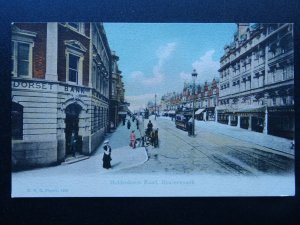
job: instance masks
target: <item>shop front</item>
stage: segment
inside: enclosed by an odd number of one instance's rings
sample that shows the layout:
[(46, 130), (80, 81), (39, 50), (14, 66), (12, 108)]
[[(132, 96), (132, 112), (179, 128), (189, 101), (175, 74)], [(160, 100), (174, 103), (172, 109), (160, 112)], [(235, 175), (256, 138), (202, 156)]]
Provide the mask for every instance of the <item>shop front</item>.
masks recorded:
[(236, 124), (241, 128), (262, 133), (264, 130), (265, 125), (266, 127), (265, 120), (265, 116), (266, 118), (265, 111), (265, 106), (261, 106), (263, 107), (251, 108), (242, 109), (237, 111), (236, 111), (234, 115), (236, 118)]
[(294, 139), (295, 133), (295, 116), (294, 107), (292, 106), (287, 106), (283, 107), (283, 106), (279, 107), (273, 106), (275, 107), (268, 107), (268, 123), (269, 121), (268, 129), (268, 133), (272, 135), (278, 136), (290, 139)]

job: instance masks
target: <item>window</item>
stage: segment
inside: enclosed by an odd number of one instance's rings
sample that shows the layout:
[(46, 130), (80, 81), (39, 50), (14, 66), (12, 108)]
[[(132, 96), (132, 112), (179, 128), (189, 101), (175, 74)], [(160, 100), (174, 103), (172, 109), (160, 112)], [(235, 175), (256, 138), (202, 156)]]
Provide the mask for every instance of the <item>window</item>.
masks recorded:
[(283, 78), (282, 76), (283, 80), (285, 80), (287, 79), (287, 67), (283, 67), (282, 72)]
[(93, 66), (92, 77), (92, 84), (93, 88), (96, 88), (96, 81), (97, 71), (96, 67), (95, 62), (93, 62)]
[(13, 40), (12, 45), (12, 75), (15, 76), (26, 76), (28, 77), (32, 75), (32, 70), (31, 65), (32, 67), (31, 45), (27, 43), (15, 42)]
[(66, 46), (66, 51), (65, 49), (66, 55), (66, 81), (80, 85), (82, 85), (83, 67), (84, 54), (87, 50), (81, 43), (75, 40), (68, 40), (64, 42)]
[(29, 44), (18, 43), (18, 55), (17, 59), (18, 61), (17, 72), (18, 70), (18, 75), (23, 75), (27, 76), (29, 73)]
[(11, 117), (12, 139), (15, 140), (22, 140), (23, 138), (23, 106), (19, 104), (12, 102), (12, 108)]
[(98, 107), (99, 113), (99, 128), (101, 129), (103, 126), (103, 109), (101, 106), (99, 109)]
[(69, 54), (69, 81), (71, 82), (78, 83), (78, 69), (79, 57), (75, 56), (71, 54)]
[(276, 106), (276, 97), (274, 97), (273, 96), (272, 101), (273, 106)]
[(31, 78), (32, 76), (32, 53), (34, 45), (34, 38), (36, 37), (36, 33), (27, 31), (26, 30), (22, 30), (18, 28), (14, 25), (12, 28), (12, 44), (11, 48), (12, 72), (12, 76), (17, 77), (21, 77), (19, 76)]
[(282, 97), (282, 103), (283, 105), (287, 105), (287, 98), (286, 97)]

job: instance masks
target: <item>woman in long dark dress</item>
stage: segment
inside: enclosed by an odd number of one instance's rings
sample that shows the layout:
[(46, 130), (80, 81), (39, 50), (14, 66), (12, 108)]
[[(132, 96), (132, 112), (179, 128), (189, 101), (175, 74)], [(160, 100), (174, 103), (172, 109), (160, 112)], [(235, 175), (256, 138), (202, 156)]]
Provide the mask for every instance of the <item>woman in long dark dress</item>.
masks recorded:
[(130, 120), (128, 120), (127, 123), (127, 128), (130, 129), (131, 125)]
[(104, 143), (105, 144), (103, 148), (104, 148), (103, 161), (103, 168), (109, 169), (110, 167), (111, 169), (111, 163), (110, 163), (112, 159), (111, 156), (111, 146), (110, 148), (109, 143), (107, 139)]

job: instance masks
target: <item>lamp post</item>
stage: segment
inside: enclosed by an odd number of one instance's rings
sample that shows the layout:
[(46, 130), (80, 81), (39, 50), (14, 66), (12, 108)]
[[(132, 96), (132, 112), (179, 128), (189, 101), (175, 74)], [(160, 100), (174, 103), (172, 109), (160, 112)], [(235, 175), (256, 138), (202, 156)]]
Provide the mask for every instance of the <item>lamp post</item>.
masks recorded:
[(156, 119), (156, 99), (157, 95), (155, 93), (155, 111), (154, 109), (155, 117), (155, 121)]
[(193, 96), (193, 103), (192, 108), (193, 106), (192, 121), (192, 136), (195, 136), (195, 102), (194, 104), (195, 98), (195, 81), (197, 77), (198, 74), (197, 73), (195, 69), (194, 69), (191, 75), (192, 75), (193, 83), (193, 94), (192, 92)]

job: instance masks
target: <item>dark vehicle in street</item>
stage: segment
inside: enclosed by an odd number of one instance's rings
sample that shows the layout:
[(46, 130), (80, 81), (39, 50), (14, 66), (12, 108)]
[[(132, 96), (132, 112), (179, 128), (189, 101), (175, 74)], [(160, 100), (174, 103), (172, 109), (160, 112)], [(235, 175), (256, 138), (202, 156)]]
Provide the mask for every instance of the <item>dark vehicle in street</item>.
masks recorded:
[(177, 128), (187, 131), (188, 129), (188, 116), (181, 114), (176, 114), (175, 118), (175, 122), (176, 128)]

